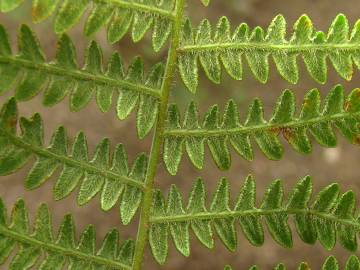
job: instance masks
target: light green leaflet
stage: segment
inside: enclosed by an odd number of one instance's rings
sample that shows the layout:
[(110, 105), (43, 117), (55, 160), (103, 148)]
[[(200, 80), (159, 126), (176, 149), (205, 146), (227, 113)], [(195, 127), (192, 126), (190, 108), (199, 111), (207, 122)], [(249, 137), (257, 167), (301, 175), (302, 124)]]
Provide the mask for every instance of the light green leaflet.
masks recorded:
[(325, 83), (327, 79), (327, 58), (329, 58), (337, 73), (346, 80), (351, 80), (353, 73), (353, 63), (360, 69), (359, 51), (360, 47), (360, 21), (356, 22), (350, 34), (348, 19), (343, 14), (339, 14), (332, 22), (327, 33), (315, 30), (309, 17), (305, 15), (301, 16), (295, 23), (293, 33), (290, 38), (286, 40), (286, 19), (281, 15), (276, 16), (270, 24), (266, 32), (259, 26), (250, 31), (247, 23), (242, 23), (232, 32), (230, 21), (225, 17), (220, 17), (216, 27), (212, 27), (207, 19), (203, 20), (195, 30), (188, 19), (185, 23), (182, 35), (182, 43), (178, 50), (179, 54), (178, 63), (181, 77), (189, 90), (195, 93), (198, 83), (198, 61), (203, 68), (207, 77), (215, 83), (219, 84), (221, 80), (221, 62), (229, 76), (236, 80), (241, 80), (243, 76), (243, 58), (246, 60), (255, 78), (265, 84), (270, 73), (269, 56), (271, 56), (280, 75), (289, 82), (294, 84), (298, 82), (299, 74), (297, 60), (298, 56), (302, 57), (308, 71), (316, 82)]
[[(336, 258), (333, 256), (329, 256), (325, 261), (322, 266), (321, 270), (338, 270), (342, 269), (347, 270), (359, 270), (360, 268), (360, 262), (358, 257), (354, 255), (351, 255), (348, 259), (344, 268), (340, 267), (338, 262)], [(309, 265), (307, 263), (303, 262), (301, 263), (300, 263), (297, 269), (298, 270), (307, 270), (311, 269)], [(283, 270), (287, 269), (285, 265), (281, 263), (279, 264), (272, 269), (276, 270)], [(261, 269), (256, 266), (252, 266), (249, 270), (257, 270)], [(223, 269), (226, 270), (232, 270), (231, 266), (227, 266)]]
[(357, 145), (359, 144), (360, 99), (360, 89), (356, 88), (345, 98), (343, 86), (337, 85), (331, 89), (321, 105), (320, 91), (315, 88), (306, 93), (301, 108), (295, 117), (296, 102), (294, 93), (286, 89), (278, 99), (273, 115), (268, 121), (264, 119), (262, 102), (256, 98), (249, 107), (245, 122), (241, 124), (237, 105), (232, 99), (227, 103), (223, 116), (220, 118), (218, 105), (211, 106), (206, 114), (203, 123), (199, 123), (199, 115), (197, 106), (191, 102), (186, 111), (182, 126), (178, 110), (175, 105), (170, 105), (168, 111), (168, 123), (165, 133), (165, 138), (163, 160), (170, 174), (176, 175), (185, 149), (193, 165), (199, 169), (203, 169), (204, 159), (204, 145), (208, 145), (214, 161), (221, 170), (227, 170), (231, 167), (230, 144), (238, 154), (247, 160), (253, 160), (254, 154), (251, 139), (252, 137), (266, 157), (272, 160), (278, 160), (282, 158), (283, 152), (283, 147), (278, 137), (282, 135), (294, 150), (302, 154), (309, 154), (313, 150), (308, 134), (312, 135), (319, 144), (324, 147), (335, 147), (338, 142), (332, 127), (337, 127), (342, 135), (351, 143)]
[[(88, 225), (81, 234), (79, 242), (76, 241), (76, 235), (74, 222), (71, 215), (66, 215), (62, 220), (57, 237), (54, 238), (52, 220), (47, 205), (43, 204), (39, 206), (36, 215), (34, 226), (30, 228), (28, 212), (22, 199), (19, 199), (15, 204), (11, 213), (11, 218), (8, 222), (7, 212), (2, 200), (0, 198), (0, 266), (7, 262), (8, 257), (12, 258), (10, 263), (7, 269), (12, 270), (23, 269), (27, 269), (37, 264), (40, 270), (61, 270), (68, 263), (68, 270), (83, 269), (95, 269), (99, 270), (114, 269), (131, 269), (132, 260), (134, 248), (134, 241), (128, 240), (119, 245), (119, 235), (118, 231), (114, 229), (108, 232), (104, 238), (99, 250), (96, 250), (96, 242), (95, 229), (92, 225)], [(11, 257), (15, 249), (17, 255)]]
[[(144, 36), (148, 29), (153, 28), (152, 37), (152, 43), (155, 51), (159, 51), (163, 46), (167, 40), (170, 34), (174, 17), (173, 13), (174, 1), (170, 0), (163, 1), (149, 0), (68, 0), (61, 1), (56, 0), (32, 0), (32, 15), (34, 23), (39, 23), (55, 13), (54, 31), (58, 34), (65, 32), (78, 23), (84, 13), (90, 9), (89, 15), (86, 21), (84, 29), (85, 35), (90, 36), (97, 32), (102, 26), (107, 26), (107, 35), (109, 43), (114, 43), (120, 40), (127, 32), (131, 32), (132, 38), (134, 42), (140, 41)], [(25, 0), (2, 0), (0, 3), (0, 12), (8, 12), (19, 6)]]
[(273, 181), (266, 191), (260, 207), (257, 206), (255, 181), (250, 174), (243, 185), (237, 197), (236, 203), (232, 206), (230, 198), (229, 182), (226, 178), (221, 179), (209, 205), (206, 202), (207, 193), (204, 186), (204, 182), (200, 179), (195, 182), (189, 195), (189, 200), (186, 207), (183, 207), (183, 200), (179, 191), (175, 186), (171, 187), (166, 203), (160, 192), (156, 191), (154, 197), (152, 215), (150, 219), (151, 225), (149, 233), (150, 244), (155, 259), (162, 265), (167, 259), (169, 231), (178, 251), (185, 256), (190, 255), (190, 242), (189, 229), (193, 231), (197, 239), (207, 248), (214, 248), (214, 230), (228, 250), (235, 251), (237, 246), (237, 232), (236, 228), (239, 224), (242, 232), (250, 243), (255, 246), (261, 246), (264, 242), (264, 236), (263, 223), (265, 223), (270, 235), (279, 245), (289, 248), (293, 245), (292, 234), (288, 221), (289, 216), (293, 218), (297, 233), (303, 242), (313, 245), (317, 240), (328, 250), (333, 249), (337, 239), (344, 248), (353, 252), (357, 250), (357, 236), (360, 230), (360, 223), (355, 214), (355, 194), (351, 191), (340, 194), (338, 184), (334, 183), (324, 188), (312, 200), (312, 179), (308, 176), (300, 179), (285, 202), (282, 181), (278, 180)]
[(61, 126), (54, 132), (49, 147), (43, 145), (44, 140), (42, 120), (37, 113), (31, 119), (20, 118), (19, 122), (21, 130), (21, 135), (17, 135), (18, 114), (15, 99), (11, 98), (3, 107), (0, 113), (0, 175), (9, 175), (19, 170), (32, 160), (33, 156), (37, 158), (25, 180), (25, 187), (30, 190), (37, 188), (46, 181), (61, 167), (61, 172), (55, 184), (53, 192), (56, 200), (64, 199), (80, 185), (80, 189), (77, 199), (79, 206), (87, 203), (100, 192), (101, 209), (108, 210), (113, 207), (120, 200), (120, 211), (122, 222), (127, 225), (133, 217), (140, 204), (144, 187), (143, 181), (146, 175), (147, 159), (145, 154), (138, 154), (130, 170), (128, 167), (127, 154), (122, 144), (117, 145), (110, 161), (110, 141), (105, 138), (98, 144), (91, 161), (88, 157), (88, 149), (85, 135), (81, 132), (76, 136), (70, 153), (65, 129)]
[(38, 41), (34, 34), (28, 26), (24, 25), (20, 26), (18, 39), (19, 51), (17, 55), (12, 54), (9, 41), (5, 30), (0, 24), (0, 74), (1, 78), (0, 87), (0, 95), (9, 90), (15, 85), (15, 96), (18, 101), (24, 101), (32, 99), (44, 88), (43, 105), (52, 106), (63, 100), (66, 96), (70, 95), (70, 110), (79, 111), (88, 104), (95, 95), (98, 107), (103, 112), (108, 111), (112, 104), (114, 95), (118, 95), (116, 108), (119, 119), (126, 119), (138, 104), (137, 119), (137, 130), (139, 138), (145, 137), (154, 125), (158, 108), (158, 100), (160, 96), (160, 88), (165, 67), (160, 63), (153, 66), (145, 78), (144, 71), (144, 65), (141, 57), (134, 57), (125, 73), (121, 56), (115, 52), (109, 59), (107, 70), (103, 71), (103, 58), (101, 49), (95, 41), (91, 42), (85, 54), (85, 65), (80, 70), (76, 62), (76, 54), (73, 42), (66, 34), (62, 35), (58, 42), (56, 57), (52, 63), (45, 63), (45, 58)]

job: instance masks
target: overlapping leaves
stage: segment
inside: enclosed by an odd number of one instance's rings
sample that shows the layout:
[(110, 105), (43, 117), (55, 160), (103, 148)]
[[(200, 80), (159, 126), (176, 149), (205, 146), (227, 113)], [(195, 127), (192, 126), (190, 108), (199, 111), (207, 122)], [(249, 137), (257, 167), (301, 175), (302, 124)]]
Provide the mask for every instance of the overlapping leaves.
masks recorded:
[(271, 160), (280, 160), (283, 154), (283, 147), (278, 137), (282, 135), (295, 151), (304, 154), (311, 153), (312, 147), (308, 134), (309, 132), (322, 147), (335, 147), (337, 142), (332, 126), (337, 127), (342, 135), (351, 143), (359, 145), (360, 89), (355, 89), (345, 98), (343, 86), (337, 85), (328, 93), (321, 110), (321, 103), (320, 92), (316, 89), (309, 91), (305, 96), (299, 116), (295, 117), (295, 97), (291, 91), (285, 90), (279, 98), (270, 121), (265, 120), (263, 114), (263, 107), (261, 101), (256, 98), (250, 106), (245, 123), (240, 125), (238, 108), (235, 102), (231, 100), (227, 103), (223, 117), (220, 120), (218, 105), (211, 107), (206, 114), (202, 126), (199, 122), (197, 106), (192, 102), (188, 107), (183, 124), (181, 127), (179, 112), (175, 105), (170, 106), (168, 112), (168, 124), (165, 133), (164, 153), (163, 158), (169, 172), (174, 175), (177, 171), (185, 148), (191, 161), (196, 168), (203, 169), (204, 159), (204, 145), (207, 144), (216, 164), (220, 169), (225, 170), (231, 166), (231, 158), (228, 143), (246, 160), (253, 160), (253, 149), (250, 138), (254, 138), (261, 151)]
[(16, 255), (12, 259), (7, 269), (11, 270), (24, 269), (28, 269), (37, 264), (41, 265), (36, 269), (47, 270), (45, 269), (57, 270), (64, 269), (64, 266), (68, 263), (67, 269), (71, 270), (76, 269), (97, 269), (101, 270), (110, 269), (131, 269), (134, 246), (133, 240), (128, 240), (119, 245), (119, 234), (117, 230), (112, 230), (107, 233), (101, 245), (100, 249), (96, 252), (96, 239), (94, 226), (90, 225), (85, 228), (81, 235), (79, 243), (75, 239), (75, 228), (73, 219), (71, 215), (66, 215), (61, 223), (58, 235), (55, 239), (53, 235), (53, 227), (50, 214), (47, 206), (43, 204), (38, 208), (35, 221), (35, 225), (32, 229), (29, 223), (28, 213), (24, 201), (20, 199), (16, 203), (12, 211), (10, 222), (7, 216), (6, 209), (2, 200), (0, 200), (0, 264), (3, 265), (16, 248)]
[(68, 95), (70, 96), (70, 110), (78, 111), (87, 105), (95, 94), (98, 107), (104, 112), (110, 109), (114, 94), (118, 94), (117, 107), (117, 114), (120, 119), (125, 119), (134, 109), (138, 103), (137, 124), (138, 137), (142, 138), (151, 130), (156, 118), (158, 107), (159, 90), (162, 80), (164, 68), (162, 64), (154, 65), (145, 79), (144, 74), (144, 64), (140, 57), (135, 57), (125, 74), (122, 60), (119, 54), (115, 53), (111, 56), (106, 73), (103, 69), (103, 58), (101, 49), (96, 42), (92, 42), (86, 52), (84, 67), (80, 71), (76, 62), (76, 55), (74, 46), (68, 35), (64, 35), (59, 39), (55, 61), (46, 64), (45, 57), (35, 36), (29, 27), (22, 25), (19, 31), (19, 51), (16, 56), (12, 55), (10, 44), (5, 29), (0, 25), (0, 95), (15, 85), (15, 96), (17, 100), (22, 101), (31, 99), (43, 89), (45, 89), (44, 93), (43, 104), (47, 106), (55, 105)]
[[(337, 260), (334, 256), (329, 256), (325, 261), (322, 266), (321, 270), (337, 270), (341, 269), (348, 270), (359, 270), (360, 268), (360, 262), (357, 256), (353, 255), (351, 255), (348, 259), (344, 268), (341, 268)], [(303, 262), (298, 266), (297, 270), (308, 270), (311, 268), (310, 267), (307, 263)], [(286, 268), (287, 267), (283, 264), (281, 263), (279, 264), (272, 269), (276, 270), (285, 270)], [(249, 270), (256, 270), (261, 269), (256, 266), (252, 266)], [(226, 270), (232, 270), (231, 266), (227, 266), (223, 269)]]
[(171, 187), (166, 204), (159, 190), (154, 194), (154, 198), (149, 239), (154, 257), (161, 264), (165, 262), (167, 256), (169, 231), (171, 236), (178, 251), (185, 256), (190, 255), (190, 242), (189, 229), (191, 228), (198, 240), (207, 248), (214, 248), (214, 230), (227, 248), (231, 251), (235, 251), (237, 246), (237, 234), (236, 225), (240, 224), (241, 229), (248, 241), (255, 246), (259, 246), (264, 243), (263, 220), (266, 225), (272, 237), (279, 245), (289, 248), (293, 246), (292, 234), (288, 221), (289, 216), (293, 217), (296, 226), (296, 230), (302, 241), (309, 244), (313, 244), (318, 240), (326, 249), (331, 250), (338, 239), (343, 247), (354, 252), (357, 248), (357, 235), (360, 229), (359, 220), (354, 216), (355, 206), (355, 195), (351, 190), (340, 195), (338, 184), (334, 183), (322, 189), (311, 203), (312, 183), (310, 177), (305, 177), (299, 181), (290, 194), (286, 203), (284, 199), (284, 192), (281, 180), (274, 180), (266, 191), (260, 207), (256, 207), (256, 191), (254, 179), (249, 175), (242, 187), (234, 205), (230, 198), (229, 183), (225, 178), (221, 179), (213, 196), (209, 209), (206, 205), (206, 192), (203, 181), (199, 179), (195, 182), (189, 196), (189, 201), (186, 208), (183, 207), (182, 197), (175, 185)]
[(221, 77), (221, 63), (232, 78), (240, 81), (243, 77), (243, 63), (242, 59), (246, 58), (248, 64), (255, 78), (264, 84), (269, 76), (269, 55), (274, 61), (278, 71), (283, 78), (291, 83), (298, 83), (299, 74), (297, 59), (300, 54), (309, 73), (318, 83), (325, 83), (327, 79), (327, 58), (329, 58), (338, 74), (346, 80), (351, 80), (353, 72), (353, 62), (360, 69), (360, 21), (357, 21), (349, 37), (349, 24), (347, 18), (340, 13), (332, 22), (327, 34), (315, 30), (309, 17), (305, 15), (301, 16), (294, 25), (294, 31), (290, 39), (286, 40), (286, 21), (282, 15), (275, 16), (266, 33), (261, 27), (255, 27), (251, 32), (246, 22), (239, 25), (231, 34), (231, 25), (226, 17), (220, 18), (214, 30), (207, 18), (201, 22), (197, 29), (193, 29), (189, 20), (184, 24), (181, 46), (178, 50), (180, 54), (178, 63), (181, 76), (185, 84), (190, 91), (195, 92), (198, 84), (198, 59), (208, 78), (215, 83), (220, 83)]
[[(153, 48), (158, 52), (167, 40), (170, 34), (173, 21), (173, 16), (172, 12), (174, 4), (173, 0), (160, 1), (154, 0), (67, 0), (63, 1), (55, 0), (32, 0), (32, 11), (33, 21), (37, 23), (42, 21), (55, 13), (59, 5), (59, 10), (56, 14), (54, 26), (54, 31), (58, 34), (65, 32), (78, 22), (87, 9), (91, 9), (85, 25), (84, 31), (87, 36), (92, 35), (105, 25), (107, 28), (107, 35), (109, 43), (114, 43), (120, 40), (131, 28), (131, 35), (134, 42), (140, 41), (149, 29), (153, 28), (152, 38)], [(24, 0), (2, 0), (0, 3), (0, 12), (8, 12), (19, 6)]]
[(4, 105), (0, 114), (0, 175), (8, 175), (17, 171), (27, 164), (35, 156), (36, 160), (25, 180), (25, 187), (30, 190), (37, 188), (46, 181), (61, 167), (61, 172), (54, 187), (54, 196), (56, 200), (62, 199), (70, 194), (80, 184), (80, 189), (77, 199), (79, 206), (87, 203), (100, 192), (101, 209), (109, 210), (120, 200), (120, 212), (123, 223), (128, 225), (140, 204), (142, 196), (143, 182), (146, 173), (147, 159), (146, 154), (140, 154), (135, 160), (131, 169), (128, 168), (127, 154), (122, 144), (117, 145), (110, 161), (110, 143), (108, 139), (103, 139), (97, 146), (92, 159), (88, 159), (88, 149), (85, 135), (81, 132), (76, 136), (70, 152), (68, 145), (68, 139), (64, 128), (60, 127), (54, 132), (49, 147), (44, 146), (44, 140), (42, 120), (37, 113), (31, 119), (20, 118), (19, 122), (22, 134), (17, 135), (18, 114), (15, 100), (12, 98)]

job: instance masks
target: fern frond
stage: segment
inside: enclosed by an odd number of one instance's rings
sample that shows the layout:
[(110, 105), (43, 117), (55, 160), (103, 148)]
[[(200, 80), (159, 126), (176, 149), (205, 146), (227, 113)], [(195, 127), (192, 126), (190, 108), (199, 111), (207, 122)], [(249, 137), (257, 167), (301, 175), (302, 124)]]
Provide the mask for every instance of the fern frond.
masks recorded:
[[(78, 23), (78, 22), (87, 9), (90, 9), (90, 13), (86, 21), (84, 31), (87, 36), (91, 36), (104, 26), (107, 26), (107, 35), (109, 43), (114, 43), (118, 41), (131, 29), (132, 41), (137, 42), (141, 40), (149, 29), (153, 27), (152, 40), (153, 47), (155, 51), (159, 51), (163, 46), (169, 37), (174, 17), (173, 12), (174, 4), (174, 0), (159, 1), (147, 0), (146, 1), (140, 0), (67, 0), (63, 1), (55, 0), (32, 0), (32, 16), (35, 23), (41, 22), (56, 12), (54, 30), (58, 34), (62, 34)], [(8, 12), (19, 6), (24, 0), (2, 0), (0, 4), (0, 12)]]
[(92, 42), (87, 49), (84, 66), (80, 71), (77, 66), (74, 45), (69, 37), (64, 34), (59, 41), (55, 60), (50, 63), (45, 63), (45, 58), (38, 41), (31, 29), (25, 25), (21, 26), (18, 37), (19, 51), (18, 55), (12, 55), (9, 41), (5, 30), (0, 24), (0, 94), (4, 93), (16, 83), (15, 96), (18, 101), (23, 101), (31, 99), (44, 89), (43, 105), (48, 106), (53, 106), (62, 100), (65, 96), (70, 95), (70, 110), (78, 111), (87, 105), (95, 95), (98, 106), (102, 112), (108, 111), (111, 106), (114, 93), (119, 95), (117, 103), (117, 114), (120, 119), (125, 119), (134, 109), (139, 102), (139, 107), (137, 115), (137, 129), (139, 137), (143, 138), (151, 129), (155, 121), (158, 108), (158, 100), (160, 96), (160, 88), (165, 67), (160, 63), (152, 67), (147, 77), (144, 77), (144, 64), (140, 57), (135, 57), (129, 66), (127, 73), (124, 72), (121, 56), (115, 52), (111, 57), (106, 72), (103, 71), (103, 60), (101, 48), (96, 42)]
[(355, 196), (352, 191), (348, 191), (343, 194), (339, 195), (339, 187), (337, 183), (331, 184), (320, 191), (311, 205), (312, 183), (311, 178), (307, 176), (300, 180), (290, 194), (288, 201), (284, 202), (284, 192), (281, 180), (275, 180), (266, 191), (260, 207), (256, 207), (256, 193), (255, 182), (252, 176), (248, 176), (239, 194), (235, 207), (231, 202), (228, 182), (226, 178), (221, 179), (213, 196), (209, 210), (205, 204), (206, 193), (203, 181), (199, 179), (195, 182), (189, 196), (189, 201), (185, 209), (182, 203), (182, 197), (178, 189), (173, 185), (170, 190), (166, 204), (159, 190), (154, 194), (154, 198), (149, 239), (154, 257), (161, 264), (165, 262), (168, 250), (168, 229), (178, 251), (185, 256), (190, 255), (189, 226), (193, 230), (194, 234), (205, 247), (210, 248), (214, 246), (213, 227), (225, 246), (231, 251), (235, 251), (237, 244), (237, 234), (235, 224), (239, 222), (243, 233), (252, 245), (259, 246), (264, 243), (264, 235), (262, 221), (265, 222), (272, 238), (281, 246), (288, 248), (293, 246), (292, 234), (288, 221), (289, 216), (293, 217), (296, 226), (296, 230), (302, 241), (309, 244), (313, 244), (318, 240), (328, 251), (333, 248), (338, 237), (342, 247), (354, 252), (357, 248), (357, 234), (360, 230), (359, 220), (354, 216), (355, 204)]
[[(337, 270), (341, 269), (348, 270), (360, 270), (360, 262), (357, 256), (353, 255), (351, 255), (348, 259), (344, 268), (340, 268), (339, 264), (337, 260), (334, 256), (331, 256), (327, 257), (327, 258), (323, 264), (321, 269), (324, 270)], [(311, 269), (309, 265), (305, 262), (303, 262), (298, 266), (297, 270), (307, 270)], [(285, 270), (286, 268), (287, 267), (283, 264), (281, 263), (279, 264), (272, 269), (276, 270)], [(255, 265), (248, 269), (251, 270), (256, 270), (260, 269)], [(226, 270), (232, 270), (231, 266), (227, 266), (223, 269)]]
[(113, 154), (112, 162), (110, 159), (110, 143), (108, 139), (103, 139), (97, 146), (93, 158), (89, 161), (86, 136), (81, 132), (77, 135), (72, 146), (71, 155), (68, 150), (68, 140), (64, 127), (59, 127), (53, 134), (50, 145), (45, 148), (42, 121), (40, 115), (36, 114), (30, 119), (20, 118), (21, 135), (17, 135), (18, 114), (14, 97), (4, 105), (0, 114), (0, 175), (8, 175), (17, 171), (28, 163), (35, 155), (36, 161), (27, 176), (25, 182), (25, 187), (30, 190), (37, 188), (53, 175), (58, 168), (62, 166), (62, 171), (54, 187), (54, 196), (57, 201), (67, 196), (80, 184), (80, 189), (77, 200), (79, 205), (85, 204), (101, 191), (101, 208), (108, 211), (120, 200), (120, 212), (123, 223), (128, 224), (131, 220), (140, 204), (144, 187), (143, 181), (146, 174), (147, 158), (145, 154), (139, 154), (130, 171), (128, 167), (127, 154), (122, 144), (117, 145)]
[(182, 79), (189, 90), (195, 93), (198, 83), (198, 60), (199, 60), (208, 78), (215, 83), (220, 83), (221, 77), (221, 62), (229, 75), (237, 80), (243, 79), (242, 59), (244, 55), (255, 78), (264, 84), (269, 76), (269, 56), (271, 55), (281, 76), (286, 80), (293, 84), (297, 83), (299, 76), (297, 61), (297, 56), (301, 55), (311, 76), (319, 83), (325, 83), (327, 79), (327, 58), (329, 58), (338, 74), (346, 80), (350, 80), (353, 73), (353, 62), (360, 69), (360, 19), (355, 25), (349, 38), (349, 27), (348, 20), (343, 14), (339, 14), (333, 21), (326, 36), (322, 31), (315, 31), (312, 23), (308, 16), (304, 15), (300, 17), (294, 25), (294, 31), (290, 39), (286, 40), (286, 21), (282, 15), (275, 16), (266, 33), (261, 27), (256, 27), (250, 32), (248, 25), (244, 23), (238, 26), (232, 34), (230, 23), (226, 17), (220, 18), (214, 30), (207, 19), (202, 21), (196, 30), (193, 29), (189, 20), (185, 22), (182, 38), (182, 43), (179, 49), (179, 68)]
[(110, 269), (131, 269), (134, 246), (134, 242), (131, 240), (124, 241), (123, 245), (119, 245), (119, 235), (118, 231), (114, 229), (108, 232), (103, 241), (100, 249), (96, 251), (96, 239), (94, 226), (90, 225), (82, 232), (79, 243), (75, 242), (75, 228), (73, 219), (71, 215), (66, 215), (61, 224), (57, 239), (53, 235), (53, 227), (49, 210), (46, 204), (43, 204), (38, 208), (34, 228), (30, 228), (28, 213), (23, 200), (19, 199), (16, 203), (12, 211), (10, 223), (8, 220), (5, 206), (0, 198), (0, 265), (4, 264), (15, 248), (19, 247), (9, 266), (8, 270), (23, 269), (29, 269), (38, 262), (40, 263), (39, 269), (43, 270), (50, 269), (55, 270), (62, 269), (68, 260), (69, 264), (68, 269), (97, 269), (101, 270)]
[(307, 133), (311, 133), (317, 142), (323, 147), (335, 147), (338, 142), (331, 126), (336, 126), (344, 137), (352, 144), (359, 144), (360, 100), (360, 88), (354, 89), (345, 99), (344, 92), (342, 85), (336, 85), (325, 98), (322, 110), (319, 90), (313, 89), (306, 94), (298, 117), (295, 116), (295, 97), (292, 91), (285, 90), (278, 99), (274, 112), (270, 120), (266, 121), (263, 116), (263, 107), (261, 101), (256, 98), (250, 106), (245, 123), (240, 125), (238, 107), (232, 99), (227, 103), (223, 117), (220, 120), (218, 107), (216, 104), (207, 111), (203, 125), (199, 124), (198, 107), (192, 102), (188, 107), (183, 124), (181, 127), (179, 112), (175, 105), (170, 106), (168, 110), (168, 124), (164, 134), (165, 138), (163, 159), (168, 170), (172, 176), (176, 174), (185, 148), (191, 161), (196, 168), (202, 169), (204, 161), (204, 144), (207, 144), (216, 164), (220, 169), (225, 170), (231, 166), (231, 158), (228, 144), (230, 143), (237, 153), (247, 160), (253, 160), (253, 152), (250, 137), (254, 138), (261, 151), (271, 160), (280, 160), (283, 154), (283, 147), (278, 137), (282, 135), (294, 150), (302, 154), (308, 154), (313, 150)]

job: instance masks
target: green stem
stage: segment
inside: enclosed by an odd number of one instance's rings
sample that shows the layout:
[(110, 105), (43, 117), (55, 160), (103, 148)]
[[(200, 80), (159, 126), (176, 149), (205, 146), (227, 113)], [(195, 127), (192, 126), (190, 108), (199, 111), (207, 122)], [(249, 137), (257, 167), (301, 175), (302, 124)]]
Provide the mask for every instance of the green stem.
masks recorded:
[(357, 52), (360, 48), (360, 45), (356, 43), (329, 44), (289, 44), (291, 43), (278, 44), (251, 42), (242, 42), (238, 43), (228, 42), (226, 43), (213, 43), (209, 44), (187, 45), (178, 48), (178, 52), (183, 53), (187, 52), (204, 51), (218, 51), (230, 49), (235, 49), (245, 51), (261, 50), (262, 51), (271, 52), (280, 51), (295, 52), (299, 53), (309, 51), (326, 51), (333, 52), (338, 50), (351, 51)]
[(349, 219), (340, 218), (330, 213), (325, 213), (310, 209), (288, 209), (280, 208), (278, 209), (257, 209), (232, 211), (216, 212), (210, 212), (192, 213), (180, 215), (168, 216), (159, 216), (151, 218), (150, 221), (152, 223), (168, 223), (184, 221), (204, 220), (208, 220), (230, 218), (236, 218), (248, 216), (266, 216), (275, 214), (298, 215), (306, 215), (308, 214), (323, 219), (332, 221), (340, 224), (354, 227), (360, 231), (360, 223), (356, 222), (356, 220), (348, 218)]
[(231, 135), (252, 133), (257, 131), (274, 130), (288, 128), (305, 127), (316, 124), (324, 122), (333, 122), (337, 120), (342, 120), (360, 117), (360, 112), (354, 113), (346, 112), (331, 115), (321, 116), (309, 119), (295, 119), (290, 122), (279, 124), (268, 123), (251, 126), (243, 126), (235, 128), (221, 128), (212, 130), (200, 129), (169, 129), (165, 130), (164, 135), (166, 137), (174, 136), (185, 137), (189, 136), (210, 137), (222, 136), (227, 135)]
[(175, 20), (173, 25), (171, 41), (167, 61), (164, 77), (161, 89), (161, 93), (160, 106), (155, 129), (150, 155), (146, 178), (145, 181), (145, 189), (141, 209), (140, 218), (133, 262), (133, 270), (141, 270), (145, 247), (148, 240), (148, 232), (153, 193), (154, 180), (156, 173), (160, 157), (166, 118), (169, 96), (171, 85), (176, 69), (177, 51), (180, 41), (180, 35), (181, 31), (185, 0), (177, 0), (175, 8)]
[(142, 85), (134, 83), (124, 80), (115, 79), (102, 75), (97, 74), (95, 75), (84, 71), (78, 70), (73, 70), (56, 65), (52, 64), (43, 63), (39, 63), (17, 57), (9, 56), (0, 56), (0, 64), (4, 65), (10, 65), (22, 68), (30, 69), (53, 75), (55, 75), (67, 77), (71, 80), (81, 80), (94, 82), (94, 83), (103, 85), (107, 85), (118, 88), (124, 88), (144, 94), (150, 95), (156, 98), (160, 98), (160, 90), (152, 88)]
[(104, 257), (94, 255), (85, 253), (75, 249), (67, 248), (61, 246), (54, 243), (41, 241), (33, 237), (22, 234), (7, 228), (3, 226), (0, 226), (0, 233), (2, 237), (7, 237), (12, 239), (20, 243), (27, 245), (36, 246), (45, 250), (66, 256), (76, 258), (101, 265), (106, 266), (110, 269), (131, 269), (130, 265), (123, 264), (123, 263), (108, 259)]

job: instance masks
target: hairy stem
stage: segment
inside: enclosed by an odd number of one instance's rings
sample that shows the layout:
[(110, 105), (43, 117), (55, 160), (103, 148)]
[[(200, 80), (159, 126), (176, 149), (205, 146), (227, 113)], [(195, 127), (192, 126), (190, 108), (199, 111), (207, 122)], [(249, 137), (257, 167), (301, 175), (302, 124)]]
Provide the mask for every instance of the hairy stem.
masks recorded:
[(289, 128), (304, 127), (324, 122), (333, 122), (339, 120), (355, 118), (360, 117), (360, 113), (343, 112), (337, 114), (320, 116), (315, 118), (307, 119), (294, 119), (293, 121), (281, 124), (277, 124), (267, 123), (258, 125), (250, 126), (243, 126), (235, 128), (220, 128), (212, 130), (202, 129), (169, 129), (165, 130), (164, 135), (165, 137), (174, 136), (186, 137), (189, 136), (210, 137), (219, 136), (252, 133), (258, 131), (274, 130), (278, 129)]
[(107, 85), (119, 88), (125, 88), (145, 94), (150, 95), (156, 98), (160, 98), (160, 93), (159, 89), (156, 89), (124, 80), (115, 79), (102, 75), (97, 74), (95, 75), (84, 71), (78, 70), (73, 70), (61, 67), (53, 64), (41, 63), (37, 63), (32, 61), (11, 56), (0, 56), (0, 64), (4, 65), (12, 65), (17, 67), (22, 68), (30, 69), (43, 72), (44, 74), (55, 75), (67, 77), (71, 80), (79, 80), (90, 81), (94, 82), (98, 84)]
[(214, 43), (208, 44), (186, 45), (178, 48), (178, 52), (210, 51), (216, 51), (232, 49), (247, 51), (259, 50), (269, 52), (283, 51), (290, 52), (295, 52), (299, 53), (309, 51), (318, 51), (333, 52), (338, 50), (342, 50), (352, 52), (357, 52), (360, 48), (359, 44), (355, 43), (345, 43), (337, 44), (333, 43), (317, 44), (293, 44), (289, 43), (281, 44), (261, 43), (253, 42), (240, 42), (238, 43), (228, 42), (226, 43)]
[(153, 186), (155, 177), (160, 157), (164, 131), (170, 90), (173, 77), (176, 70), (177, 51), (180, 41), (180, 33), (181, 31), (185, 0), (177, 0), (175, 8), (175, 19), (172, 30), (172, 35), (165, 71), (164, 77), (161, 89), (161, 95), (159, 112), (157, 118), (156, 126), (153, 138), (149, 161), (145, 183), (145, 189), (141, 209), (140, 218), (133, 262), (133, 270), (140, 270), (141, 268), (144, 255), (145, 246), (147, 242), (151, 207), (152, 206)]
[(149, 222), (153, 223), (178, 222), (182, 221), (203, 220), (208, 220), (229, 218), (231, 217), (236, 218), (248, 216), (266, 216), (275, 214), (298, 215), (296, 214), (305, 215), (311, 215), (325, 220), (329, 220), (340, 224), (353, 227), (360, 231), (360, 223), (356, 222), (356, 220), (349, 218), (340, 218), (334, 215), (335, 214), (321, 212), (311, 209), (305, 209), (280, 208), (276, 209), (267, 210), (261, 209), (257, 209), (234, 211), (214, 212), (191, 213), (187, 214), (170, 216), (160, 216), (151, 218)]

